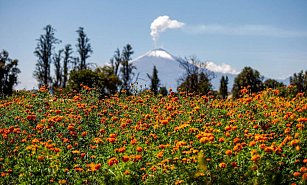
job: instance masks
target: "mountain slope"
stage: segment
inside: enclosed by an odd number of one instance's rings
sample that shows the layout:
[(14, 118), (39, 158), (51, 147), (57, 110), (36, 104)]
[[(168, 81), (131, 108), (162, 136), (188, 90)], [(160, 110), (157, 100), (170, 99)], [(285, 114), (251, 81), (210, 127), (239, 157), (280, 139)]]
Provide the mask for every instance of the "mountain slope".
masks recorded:
[[(180, 65), (178, 58), (174, 56), (165, 50), (160, 48), (149, 51), (143, 55), (131, 61), (137, 67), (135, 73), (138, 78), (133, 80), (138, 82), (137, 88), (142, 89), (149, 88), (150, 84), (150, 80), (146, 74), (152, 75), (154, 64), (158, 71), (158, 76), (160, 80), (160, 85), (165, 86), (167, 89), (172, 88), (175, 92), (179, 84), (178, 79), (184, 75), (185, 71)], [(218, 90), (220, 86), (220, 81), (222, 76), (228, 76), (229, 81), (228, 82), (228, 91), (231, 91), (234, 83), (234, 79), (236, 78), (236, 74), (225, 73), (219, 72), (214, 72), (215, 76), (211, 81), (214, 90)], [(288, 85), (290, 80), (286, 79), (284, 80), (277, 80), (287, 85)], [(263, 81), (268, 78), (264, 77)]]
[(135, 59), (131, 62), (136, 66), (137, 70), (136, 71), (136, 76), (138, 76), (137, 83), (138, 81), (138, 85), (139, 89), (140, 87), (144, 88), (145, 87), (149, 88), (150, 83), (150, 79), (148, 78), (147, 74), (152, 75), (154, 65), (155, 65), (158, 71), (158, 78), (159, 76), (161, 86), (165, 86), (168, 88), (176, 89), (178, 84), (178, 80), (184, 73), (184, 69), (181, 68), (178, 59), (166, 51), (162, 49), (154, 49)]

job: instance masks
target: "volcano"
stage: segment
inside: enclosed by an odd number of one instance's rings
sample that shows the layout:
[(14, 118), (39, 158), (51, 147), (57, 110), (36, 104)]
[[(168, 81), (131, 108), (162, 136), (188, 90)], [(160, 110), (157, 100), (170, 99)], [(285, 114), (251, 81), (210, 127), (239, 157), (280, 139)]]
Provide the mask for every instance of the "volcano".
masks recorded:
[[(158, 71), (158, 76), (160, 80), (160, 87), (165, 86), (167, 89), (172, 88), (175, 92), (179, 83), (179, 79), (184, 75), (185, 71), (180, 65), (179, 59), (163, 49), (159, 48), (160, 49), (154, 49), (135, 59), (131, 61), (136, 68), (135, 74), (138, 78), (133, 80), (138, 82), (137, 89), (149, 89), (150, 85), (150, 80), (146, 74), (152, 75), (153, 69), (155, 65)], [(214, 78), (210, 80), (214, 90), (218, 90), (220, 86), (220, 81), (222, 76), (228, 76), (228, 91), (231, 91), (234, 83), (234, 79), (236, 78), (237, 74), (230, 73), (214, 72), (213, 70), (214, 74)], [(290, 84), (289, 83), (289, 78), (282, 80), (276, 80), (282, 82), (286, 85)], [(264, 77), (264, 80), (269, 78)]]
[(184, 69), (180, 67), (180, 64), (178, 58), (174, 56), (165, 50), (160, 48), (159, 49), (155, 49), (150, 51), (139, 57), (133, 60), (132, 61), (133, 65), (136, 66), (136, 73), (138, 85), (139, 90), (140, 89), (149, 88), (150, 86), (150, 80), (147, 75), (147, 74), (152, 75), (154, 66), (156, 66), (156, 67), (158, 71), (158, 76), (160, 80), (160, 84), (161, 86), (165, 86), (167, 89), (171, 88), (175, 91), (177, 87), (179, 83), (178, 84), (178, 79), (185, 73)]

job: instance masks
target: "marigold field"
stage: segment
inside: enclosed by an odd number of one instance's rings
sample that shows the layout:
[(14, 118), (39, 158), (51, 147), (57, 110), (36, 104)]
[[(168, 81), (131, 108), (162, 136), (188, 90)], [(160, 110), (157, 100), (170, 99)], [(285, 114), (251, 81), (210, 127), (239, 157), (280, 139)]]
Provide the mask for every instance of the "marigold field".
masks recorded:
[(229, 99), (225, 100), (215, 99), (208, 96), (199, 96), (183, 93), (179, 94), (173, 93), (164, 97), (145, 93), (135, 96), (116, 96), (100, 100), (94, 90), (86, 87), (80, 94), (56, 95), (50, 95), (43, 87), (39, 92), (35, 93), (26, 92), (4, 100), (0, 100), (0, 174), (0, 184), (293, 184), (306, 184), (307, 176), (307, 133), (306, 129), (307, 117), (307, 99), (302, 93), (292, 98), (279, 96), (278, 90), (268, 90), (252, 95), (245, 94), (242, 98), (234, 100)]

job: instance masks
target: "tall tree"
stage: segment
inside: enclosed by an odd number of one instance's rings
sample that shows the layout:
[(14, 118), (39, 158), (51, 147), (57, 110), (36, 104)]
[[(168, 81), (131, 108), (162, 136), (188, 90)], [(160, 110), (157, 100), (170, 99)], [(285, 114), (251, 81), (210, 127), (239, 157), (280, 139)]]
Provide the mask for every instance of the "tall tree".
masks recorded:
[(188, 58), (182, 59), (178, 62), (180, 62), (180, 66), (185, 70), (185, 74), (178, 81), (182, 83), (178, 86), (178, 91), (182, 91), (191, 92), (199, 94), (206, 94), (210, 91), (212, 90), (212, 86), (210, 82), (211, 78), (215, 75), (211, 72), (209, 72), (206, 68), (206, 64), (201, 62), (196, 56), (193, 56)]
[(248, 88), (249, 92), (251, 93), (255, 93), (261, 91), (263, 88), (262, 78), (260, 74), (257, 70), (255, 70), (250, 67), (245, 67), (239, 75), (235, 78), (234, 83), (232, 90), (233, 96), (234, 98), (238, 98), (239, 97), (241, 93), (240, 91), (244, 88)]
[(39, 86), (46, 85), (48, 86), (52, 81), (52, 79), (50, 75), (50, 66), (52, 58), (52, 53), (54, 49), (54, 45), (59, 43), (60, 41), (54, 35), (55, 30), (53, 29), (51, 25), (48, 25), (44, 28), (45, 32), (42, 36), (41, 34), (40, 38), (36, 41), (38, 41), (37, 46), (34, 52), (34, 53), (38, 58), (36, 65), (36, 68), (33, 74), (33, 76), (37, 79)]
[(20, 71), (18, 67), (18, 60), (16, 59), (13, 60), (9, 58), (9, 54), (7, 51), (3, 50), (0, 54), (0, 95), (2, 96), (7, 95), (11, 95), (13, 92), (13, 86), (17, 84), (17, 78)]
[(121, 66), (120, 70), (121, 74), (121, 79), (123, 83), (123, 85), (121, 89), (123, 89), (129, 92), (130, 87), (132, 79), (134, 74), (133, 70), (137, 68), (129, 61), (132, 59), (131, 56), (134, 52), (132, 46), (129, 44), (127, 44), (123, 49), (121, 59)]
[(224, 77), (226, 76), (222, 76), (221, 80), (220, 81), (220, 87), (219, 92), (222, 98), (225, 99), (227, 97), (228, 93), (228, 76)]
[(147, 74), (147, 75), (151, 82), (150, 86), (150, 90), (156, 95), (158, 94), (158, 91), (160, 83), (160, 79), (158, 77), (158, 69), (157, 71), (156, 66), (153, 67), (153, 71), (152, 75)]
[(67, 44), (64, 49), (63, 67), (63, 80), (62, 87), (65, 88), (66, 88), (66, 86), (68, 79), (68, 66), (71, 62), (72, 64), (72, 59), (73, 59), (71, 55), (73, 54), (72, 49), (70, 44)]
[(77, 51), (79, 54), (79, 70), (82, 70), (87, 68), (86, 59), (90, 57), (90, 55), (93, 51), (89, 42), (90, 40), (85, 33), (83, 27), (79, 27), (79, 28), (76, 32), (78, 33), (78, 37), (76, 47), (77, 47)]
[(112, 57), (110, 61), (111, 65), (111, 66), (115, 75), (118, 76), (118, 73), (119, 69), (122, 59), (121, 54), (119, 49), (117, 47), (117, 51), (116, 49), (114, 56), (113, 54), (113, 59)]
[(56, 52), (53, 57), (54, 64), (55, 70), (55, 76), (53, 86), (56, 87), (60, 87), (62, 83), (63, 71), (62, 66), (61, 68), (61, 64), (62, 54), (63, 50), (59, 50), (57, 54)]
[(303, 72), (303, 70), (302, 70), (298, 73), (294, 73), (293, 76), (290, 77), (290, 84), (294, 86), (295, 86), (295, 87), (298, 93), (299, 92), (303, 92), (307, 93), (307, 71)]

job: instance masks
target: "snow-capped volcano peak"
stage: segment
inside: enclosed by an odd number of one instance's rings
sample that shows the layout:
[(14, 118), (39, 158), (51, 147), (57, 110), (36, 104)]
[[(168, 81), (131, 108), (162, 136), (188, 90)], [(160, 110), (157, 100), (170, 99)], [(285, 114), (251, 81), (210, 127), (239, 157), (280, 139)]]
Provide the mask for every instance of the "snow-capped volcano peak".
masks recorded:
[(150, 51), (147, 53), (146, 54), (147, 56), (156, 57), (164, 58), (173, 60), (174, 59), (176, 58), (173, 56), (165, 50), (160, 48), (159, 49), (155, 49)]
[(165, 50), (161, 48), (157, 48), (159, 49), (154, 49), (147, 52), (143, 55), (135, 59), (134, 60), (134, 61), (138, 61), (140, 59), (145, 57), (156, 58), (171, 60), (177, 60), (177, 58)]
[(177, 81), (184, 71), (180, 66), (178, 59), (174, 56), (165, 50), (160, 48), (158, 49), (154, 49), (149, 51), (137, 58), (132, 61), (132, 62), (136, 67), (136, 73), (138, 77), (137, 82), (138, 80), (138, 84), (142, 86), (142, 88), (146, 87), (148, 88), (150, 84), (150, 80), (147, 75), (147, 74), (152, 75), (153, 69), (155, 65), (158, 71), (158, 77), (160, 78), (160, 82), (161, 86), (166, 86), (167, 88), (171, 88), (176, 89), (177, 85), (178, 85)]

